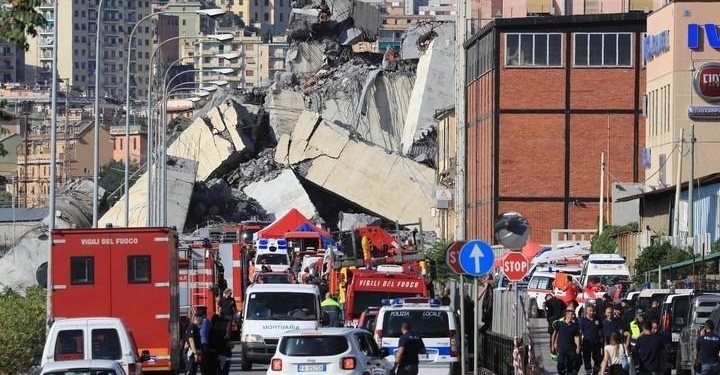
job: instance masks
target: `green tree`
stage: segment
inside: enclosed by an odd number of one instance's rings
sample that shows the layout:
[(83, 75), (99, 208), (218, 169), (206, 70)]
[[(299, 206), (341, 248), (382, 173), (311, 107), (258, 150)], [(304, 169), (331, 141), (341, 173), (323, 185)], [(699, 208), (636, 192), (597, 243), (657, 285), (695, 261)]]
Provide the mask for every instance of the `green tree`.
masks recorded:
[[(120, 161), (112, 160), (100, 168), (99, 175), (99, 184), (105, 191), (105, 197), (109, 205), (113, 204), (122, 196), (123, 191), (125, 164)], [(129, 169), (131, 176), (140, 168), (137, 164), (131, 163)], [(130, 185), (139, 177), (137, 175), (133, 178), (131, 177)]]
[(441, 241), (432, 245), (430, 249), (426, 251), (426, 259), (433, 261), (435, 265), (437, 273), (437, 280), (443, 282), (448, 279), (454, 278), (457, 276), (454, 271), (449, 268), (446, 263), (445, 258), (445, 254), (446, 250), (452, 243), (452, 241)]
[(7, 191), (0, 191), (0, 207), (12, 207), (12, 193), (11, 193)]
[(37, 28), (45, 26), (47, 22), (41, 13), (36, 9), (44, 3), (44, 0), (9, 0), (10, 7), (0, 7), (0, 41), (7, 42), (21, 46), (26, 50), (29, 50), (28, 36), (37, 37)]
[(640, 283), (644, 282), (644, 273), (648, 271), (656, 271), (659, 266), (664, 266), (680, 262), (691, 259), (692, 255), (684, 249), (672, 246), (668, 241), (659, 241), (645, 248), (635, 261), (635, 282)]
[(611, 253), (615, 253), (617, 248), (617, 236), (622, 233), (631, 232), (638, 232), (638, 223), (636, 222), (635, 222), (620, 226), (616, 226), (610, 225), (605, 227), (602, 234), (595, 235), (591, 240), (591, 253), (602, 253), (606, 254)]
[(46, 293), (44, 289), (38, 286), (26, 288), (24, 296), (14, 290), (6, 289), (0, 294), (0, 349), (0, 375), (5, 375), (25, 373), (30, 368), (33, 356), (42, 353), (45, 340), (46, 314)]
[(711, 249), (711, 253), (716, 253), (720, 252), (720, 239), (718, 239), (712, 244)]

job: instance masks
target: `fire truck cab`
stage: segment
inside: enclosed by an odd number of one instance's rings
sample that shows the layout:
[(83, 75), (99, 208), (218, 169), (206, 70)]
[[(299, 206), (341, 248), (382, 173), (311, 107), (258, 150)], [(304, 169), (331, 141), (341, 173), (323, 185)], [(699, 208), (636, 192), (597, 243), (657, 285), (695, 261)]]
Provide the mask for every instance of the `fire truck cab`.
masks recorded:
[(182, 346), (179, 317), (178, 267), (177, 237), (174, 230), (166, 228), (105, 228), (101, 229), (61, 229), (52, 232), (51, 275), (52, 318), (56, 320), (67, 318), (112, 317), (121, 319), (134, 339), (138, 350), (142, 356), (150, 359), (142, 365), (142, 372), (179, 370), (181, 363), (180, 355)]
[(359, 317), (366, 308), (372, 306), (380, 306), (383, 299), (411, 297), (428, 297), (429, 293), (425, 278), (418, 272), (410, 272), (400, 265), (382, 265), (374, 269), (356, 269), (352, 275), (352, 279), (348, 281), (348, 287), (345, 302), (346, 322), (357, 326)]

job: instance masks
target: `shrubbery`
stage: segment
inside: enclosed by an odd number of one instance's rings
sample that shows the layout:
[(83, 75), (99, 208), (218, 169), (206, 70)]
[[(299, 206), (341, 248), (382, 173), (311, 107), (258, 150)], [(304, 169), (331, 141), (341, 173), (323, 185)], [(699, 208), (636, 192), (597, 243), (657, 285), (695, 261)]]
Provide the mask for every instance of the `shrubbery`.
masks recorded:
[(33, 355), (42, 354), (46, 332), (46, 293), (43, 288), (37, 286), (26, 288), (23, 295), (11, 289), (6, 289), (0, 293), (0, 375), (14, 375), (27, 372), (31, 365)]

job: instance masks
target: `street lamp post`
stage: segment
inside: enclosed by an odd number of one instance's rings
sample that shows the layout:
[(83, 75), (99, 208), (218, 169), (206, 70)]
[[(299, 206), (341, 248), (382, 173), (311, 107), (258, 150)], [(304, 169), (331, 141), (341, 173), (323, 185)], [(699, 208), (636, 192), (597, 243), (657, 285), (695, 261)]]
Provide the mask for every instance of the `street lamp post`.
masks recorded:
[[(151, 151), (153, 142), (152, 119), (152, 106), (150, 105), (152, 98), (153, 75), (155, 69), (151, 68), (149, 73), (148, 87), (147, 92), (147, 132), (148, 136), (147, 147), (147, 159), (146, 163), (147, 179), (147, 190), (148, 199), (146, 225), (151, 226), (152, 208), (151, 202), (153, 202), (152, 179), (155, 167), (152, 162), (151, 157)], [(149, 62), (151, 67), (153, 66), (153, 60), (156, 56), (156, 52), (160, 50), (164, 44), (175, 40), (186, 39), (213, 39), (222, 42), (228, 41), (234, 39), (234, 35), (230, 34), (214, 34), (205, 36), (201, 35), (195, 36), (177, 36), (169, 38), (160, 43), (153, 50)]]
[(95, 89), (94, 108), (95, 112), (94, 125), (93, 165), (93, 179), (94, 183), (93, 190), (93, 228), (98, 228), (99, 204), (99, 133), (100, 123), (99, 102), (100, 88), (99, 75), (101, 54), (100, 43), (102, 11), (104, 0), (99, 0), (97, 7), (96, 28), (95, 63)]
[[(166, 202), (167, 184), (167, 131), (158, 134), (162, 134), (162, 142), (160, 146), (161, 153), (160, 157), (161, 177), (159, 199), (161, 216), (161, 225), (167, 225), (167, 206)], [(169, 70), (165, 73), (163, 80), (163, 98), (167, 99), (167, 89), (177, 77), (183, 74), (202, 71), (198, 69), (196, 70), (190, 70), (178, 73), (168, 81), (167, 78)], [(221, 74), (229, 74), (235, 71), (235, 69), (229, 68), (220, 68), (211, 70)], [(167, 100), (164, 100), (164, 105), (161, 113), (167, 113)]]
[(55, 227), (55, 212), (56, 178), (57, 172), (56, 168), (57, 136), (57, 94), (58, 72), (58, 0), (54, 1), (54, 13), (52, 63), (51, 113), (50, 146), (50, 171), (49, 202), (48, 206), (49, 216), (48, 229), (49, 233), (48, 246), (48, 260), (47, 264), (48, 268), (47, 277), (47, 306), (46, 311), (47, 321), (46, 321), (48, 329), (52, 323), (52, 296), (53, 292), (52, 273), (52, 233)]
[(134, 26), (129, 35), (128, 40), (126, 71), (126, 91), (125, 138), (125, 156), (124, 191), (124, 219), (125, 227), (129, 226), (129, 214), (130, 209), (129, 184), (130, 170), (129, 172), (130, 156), (129, 146), (130, 142), (130, 114), (131, 110), (130, 95), (130, 69), (132, 45), (134, 33), (142, 22), (156, 15), (169, 14), (184, 14), (195, 13), (211, 17), (215, 17), (223, 15), (227, 12), (221, 9), (201, 9), (190, 11), (163, 11), (149, 14), (138, 21)]

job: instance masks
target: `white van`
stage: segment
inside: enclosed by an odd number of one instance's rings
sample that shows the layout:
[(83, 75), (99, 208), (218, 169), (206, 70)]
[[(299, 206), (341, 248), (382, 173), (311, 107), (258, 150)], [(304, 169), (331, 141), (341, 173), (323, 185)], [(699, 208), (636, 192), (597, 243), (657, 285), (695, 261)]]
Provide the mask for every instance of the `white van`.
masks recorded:
[(441, 306), (440, 300), (418, 297), (400, 298), (382, 301), (384, 305), (379, 310), (375, 328), (374, 337), (381, 348), (387, 348), (389, 356), (385, 358), (394, 364), (394, 354), (397, 350), (399, 339), (402, 334), (400, 330), (402, 323), (406, 322), (411, 324), (412, 331), (420, 335), (426, 348), (426, 353), (419, 355), (419, 375), (445, 375), (458, 373), (460, 353), (458, 321), (455, 314), (449, 306)]
[(255, 272), (261, 272), (263, 265), (268, 266), (274, 272), (286, 272), (289, 267), (290, 269), (290, 260), (287, 247), (287, 241), (283, 239), (260, 239), (257, 243), (256, 255), (253, 261)]
[(44, 367), (48, 363), (60, 361), (102, 359), (116, 360), (128, 375), (141, 375), (141, 359), (137, 354), (137, 350), (133, 338), (120, 319), (111, 317), (91, 317), (89, 318), (72, 318), (56, 320), (52, 325), (48, 333), (41, 360), (41, 366)]
[(275, 353), (278, 342), (283, 333), (290, 330), (311, 329), (317, 329), (321, 324), (320, 293), (317, 285), (303, 284), (253, 284), (247, 288), (245, 302), (243, 306), (240, 361), (242, 370), (247, 371), (251, 369), (253, 363), (269, 364), (272, 357)]
[(618, 254), (591, 254), (583, 264), (583, 269), (580, 281), (583, 288), (579, 298), (581, 305), (586, 301), (590, 300), (594, 300), (604, 294), (600, 286), (612, 286), (614, 278), (621, 282), (626, 282), (630, 280), (630, 273), (625, 259)]
[(544, 312), (544, 304), (546, 295), (551, 294), (561, 297), (565, 293), (561, 290), (553, 288), (556, 275), (559, 272), (570, 275), (577, 279), (581, 273), (581, 269), (577, 267), (557, 266), (553, 267), (543, 267), (537, 268), (531, 277), (526, 291), (528, 299), (528, 304), (530, 311), (530, 315), (535, 318), (541, 316)]

